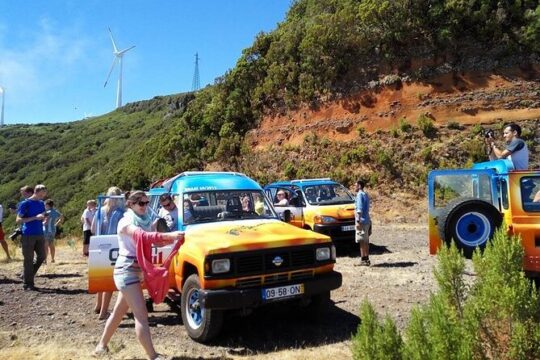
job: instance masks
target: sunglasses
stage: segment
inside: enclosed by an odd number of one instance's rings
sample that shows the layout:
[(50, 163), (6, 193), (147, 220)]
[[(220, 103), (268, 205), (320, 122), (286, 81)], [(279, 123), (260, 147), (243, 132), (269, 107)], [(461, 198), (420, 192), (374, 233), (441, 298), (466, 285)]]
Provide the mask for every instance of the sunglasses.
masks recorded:
[(280, 193), (278, 193), (277, 196), (283, 196), (286, 194)]
[(148, 205), (150, 201), (138, 201), (137, 204), (142, 207), (146, 206)]
[(170, 202), (166, 203), (168, 204), (162, 204), (163, 207), (168, 208), (170, 207), (172, 203)]

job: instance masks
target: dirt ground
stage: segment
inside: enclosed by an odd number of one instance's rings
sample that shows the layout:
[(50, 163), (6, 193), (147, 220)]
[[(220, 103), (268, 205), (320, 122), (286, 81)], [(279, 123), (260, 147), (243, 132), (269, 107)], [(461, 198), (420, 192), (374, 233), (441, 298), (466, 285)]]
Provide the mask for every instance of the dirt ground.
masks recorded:
[[(437, 259), (428, 254), (426, 225), (385, 225), (375, 223), (371, 249), (371, 268), (355, 266), (359, 261), (356, 248), (339, 247), (336, 269), (343, 274), (343, 287), (331, 293), (332, 303), (325, 318), (319, 322), (307, 321), (286, 306), (260, 309), (247, 317), (234, 317), (228, 319), (220, 336), (212, 344), (204, 345), (191, 341), (182, 325), (178, 310), (166, 304), (157, 305), (150, 315), (151, 330), (156, 349), (174, 359), (352, 359), (350, 345), (359, 323), (359, 307), (364, 299), (369, 300), (381, 316), (387, 313), (395, 320), (401, 330), (407, 324), (412, 306), (425, 303), (436, 286), (432, 271)], [(37, 292), (24, 291), (19, 275), (22, 270), (22, 257), (20, 249), (16, 249), (15, 260), (7, 263), (3, 257), (0, 266), (0, 347), (3, 359), (88, 359), (105, 325), (92, 313), (94, 296), (87, 293), (87, 272), (85, 259), (80, 256), (80, 245), (64, 240), (65, 245), (59, 246), (56, 264), (43, 265), (36, 278)], [(135, 339), (134, 320), (126, 317), (110, 343), (113, 359), (144, 359), (142, 349)]]

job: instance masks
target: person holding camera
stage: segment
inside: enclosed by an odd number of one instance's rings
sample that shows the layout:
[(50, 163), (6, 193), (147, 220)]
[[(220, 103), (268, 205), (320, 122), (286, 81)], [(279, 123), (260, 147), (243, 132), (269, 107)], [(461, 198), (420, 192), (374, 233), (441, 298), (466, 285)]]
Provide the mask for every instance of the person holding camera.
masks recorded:
[(0, 243), (6, 254), (8, 262), (9, 261), (11, 260), (11, 256), (10, 256), (7, 242), (5, 240), (5, 236), (2, 225), (3, 217), (3, 208), (1, 204), (0, 205)]
[(521, 127), (514, 123), (506, 124), (503, 130), (503, 136), (506, 142), (506, 147), (502, 150), (497, 147), (494, 142), (494, 137), (489, 134), (486, 135), (486, 140), (490, 148), (489, 156), (490, 160), (493, 160), (507, 158), (513, 163), (515, 170), (524, 170), (528, 169), (529, 155), (528, 149), (525, 141), (520, 138), (521, 134)]
[[(22, 224), (22, 246), (24, 270), (24, 290), (36, 290), (34, 283), (34, 277), (45, 259), (45, 241), (43, 229), (43, 221), (45, 217), (45, 206), (43, 200), (47, 195), (47, 188), (43, 185), (37, 185), (34, 190), (34, 194), (30, 197), (19, 204), (16, 220), (17, 224)], [(34, 253), (36, 253), (36, 259), (34, 263)]]

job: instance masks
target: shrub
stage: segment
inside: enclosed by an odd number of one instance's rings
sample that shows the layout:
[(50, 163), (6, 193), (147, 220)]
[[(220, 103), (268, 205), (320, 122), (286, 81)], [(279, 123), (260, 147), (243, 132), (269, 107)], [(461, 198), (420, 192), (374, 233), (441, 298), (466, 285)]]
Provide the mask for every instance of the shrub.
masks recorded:
[(358, 136), (361, 137), (366, 134), (366, 130), (363, 126), (359, 125), (356, 129)]
[(408, 123), (406, 119), (402, 117), (402, 118), (399, 119), (399, 129), (403, 132), (405, 133), (411, 131), (412, 127), (412, 125)]
[(469, 285), (464, 278), (465, 261), (453, 243), (450, 247), (443, 246), (439, 251), (437, 267), (434, 271), (439, 289), (425, 306), (413, 309), (410, 322), (405, 330), (404, 340), (392, 330), (395, 326), (392, 320), (387, 317), (384, 323), (380, 323), (371, 305), (366, 303), (362, 305), (361, 314), (362, 321), (353, 339), (352, 351), (354, 359), (540, 359), (540, 299), (530, 280), (525, 277), (522, 266), (524, 252), (519, 238), (507, 236), (504, 225), (496, 231), (493, 239), (486, 247), (482, 255), (478, 250), (473, 257), (473, 263), (476, 274), (475, 282)]
[(461, 130), (463, 129), (462, 125), (455, 121), (450, 121), (447, 123), (447, 127), (448, 129), (457, 130)]
[(370, 303), (364, 300), (361, 306), (361, 317), (362, 321), (358, 328), (358, 333), (353, 339), (352, 347), (354, 359), (397, 359), (401, 359), (400, 352), (403, 341), (394, 323), (391, 318), (387, 316), (382, 324), (379, 321), (377, 315)]
[(424, 114), (422, 114), (418, 117), (417, 122), (417, 124), (419, 128), (423, 133), (426, 137), (433, 137), (436, 133), (436, 129), (433, 121), (429, 117)]

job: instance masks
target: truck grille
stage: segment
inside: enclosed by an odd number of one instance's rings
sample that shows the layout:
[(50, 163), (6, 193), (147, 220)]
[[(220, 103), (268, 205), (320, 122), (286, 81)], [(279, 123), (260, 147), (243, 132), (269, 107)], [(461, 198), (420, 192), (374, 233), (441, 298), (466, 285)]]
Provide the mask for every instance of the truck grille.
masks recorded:
[(304, 271), (299, 271), (288, 274), (288, 273), (263, 276), (260, 276), (237, 280), (236, 287), (240, 288), (244, 288), (255, 287), (263, 285), (265, 286), (275, 284), (283, 283), (289, 281), (302, 281), (314, 278), (314, 272), (311, 270), (302, 270)]
[[(317, 249), (321, 244), (315, 245), (299, 246), (275, 249), (269, 249), (254, 251), (215, 255), (207, 257), (207, 263), (216, 258), (228, 257), (231, 261), (231, 270), (229, 273), (216, 275), (206, 274), (205, 278), (211, 279), (243, 277), (260, 275), (259, 284), (266, 284), (280, 281), (283, 279), (275, 280), (273, 274), (278, 273), (299, 271), (334, 263), (334, 260), (322, 261), (316, 261), (315, 254)], [(248, 280), (243, 279), (238, 281), (240, 283), (244, 282), (256, 281), (251, 278)]]

